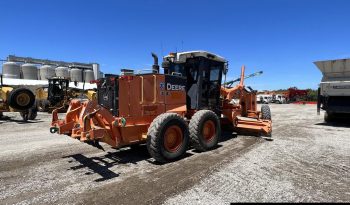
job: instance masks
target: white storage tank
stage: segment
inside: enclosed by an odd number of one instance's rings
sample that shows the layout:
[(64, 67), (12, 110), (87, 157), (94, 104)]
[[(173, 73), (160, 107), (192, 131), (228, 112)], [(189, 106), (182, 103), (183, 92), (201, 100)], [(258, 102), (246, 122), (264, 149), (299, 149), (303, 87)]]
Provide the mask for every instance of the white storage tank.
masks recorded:
[(26, 63), (24, 65), (23, 63), (21, 67), (22, 73), (22, 78), (24, 79), (37, 80), (38, 78), (37, 74), (38, 70), (36, 66), (37, 65)]
[(5, 62), (4, 64), (3, 62), (3, 66), (2, 73), (4, 78), (7, 78), (20, 79), (20, 74), (21, 72), (20, 65), (16, 64), (18, 63), (12, 62)]
[(86, 83), (91, 83), (89, 82), (95, 80), (94, 73), (94, 71), (92, 70), (85, 70), (84, 73), (84, 79)]
[(67, 67), (58, 67), (55, 69), (56, 75), (56, 77), (60, 77), (62, 78), (69, 79), (70, 77), (69, 72)]
[(37, 69), (37, 76), (38, 80), (41, 80), (40, 73), (40, 69)]
[(78, 81), (76, 82), (82, 82), (82, 80), (83, 76), (82, 71), (81, 69), (74, 68), (70, 70), (70, 77), (72, 82)]
[(103, 72), (100, 71), (99, 73), (99, 77), (97, 78), (104, 78), (105, 77)]
[(92, 66), (94, 74), (94, 79), (99, 79), (100, 78), (99, 75), (100, 71), (99, 64), (95, 63), (93, 64), (92, 65)]
[(44, 65), (40, 67), (40, 79), (42, 80), (46, 80), (48, 79), (56, 76), (55, 71), (55, 70), (54, 66), (48, 65)]

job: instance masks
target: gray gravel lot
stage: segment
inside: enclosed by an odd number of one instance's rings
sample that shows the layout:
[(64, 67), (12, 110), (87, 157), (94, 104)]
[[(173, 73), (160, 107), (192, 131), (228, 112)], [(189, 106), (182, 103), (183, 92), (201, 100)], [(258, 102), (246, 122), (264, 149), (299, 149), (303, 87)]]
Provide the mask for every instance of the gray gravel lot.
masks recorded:
[(67, 137), (49, 133), (50, 114), (40, 113), (37, 120), (31, 123), (23, 124), (18, 113), (5, 113), (10, 119), (0, 120), (0, 204), (46, 204), (50, 203), (61, 204), (98, 204), (103, 203), (112, 204), (226, 204), (230, 202), (287, 202), (291, 201), (320, 202), (332, 201), (343, 202), (350, 202), (350, 125), (342, 123), (323, 124), (323, 116), (316, 116), (315, 105), (271, 105), (273, 120), (273, 142), (250, 136), (225, 135), (219, 147), (212, 151), (201, 153), (189, 151), (184, 159), (172, 163), (161, 165), (157, 164), (150, 159), (144, 146), (134, 149), (125, 148), (117, 150), (105, 145), (105, 152)]

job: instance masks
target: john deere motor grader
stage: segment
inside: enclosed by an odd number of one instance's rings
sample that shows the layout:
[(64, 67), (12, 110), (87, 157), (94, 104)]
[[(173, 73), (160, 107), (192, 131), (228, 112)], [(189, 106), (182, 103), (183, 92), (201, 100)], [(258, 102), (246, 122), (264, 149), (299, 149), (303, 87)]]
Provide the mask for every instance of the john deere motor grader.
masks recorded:
[(221, 126), (230, 125), (238, 132), (245, 131), (253, 132), (259, 135), (271, 136), (272, 128), (271, 114), (268, 105), (263, 105), (261, 112), (257, 111), (256, 96), (256, 91), (244, 87), (244, 66), (242, 66), (240, 81), (238, 85), (230, 88), (225, 87), (221, 84), (223, 75), (227, 73), (227, 60), (217, 55), (203, 51), (194, 51), (190, 52), (174, 53), (164, 57), (162, 65), (164, 69), (164, 74), (159, 73), (158, 59), (156, 55), (152, 54), (154, 58), (153, 73), (135, 74), (128, 72), (121, 75), (98, 80), (98, 101), (75, 99), (71, 101), (64, 120), (58, 120), (57, 110), (53, 110), (51, 133), (65, 134), (97, 147), (101, 147), (98, 142), (104, 142), (114, 147), (119, 147), (142, 143), (146, 143), (149, 153), (156, 161), (165, 162), (174, 160), (182, 156), (191, 144), (196, 150), (205, 151), (216, 147), (221, 133)]
[(35, 107), (34, 108), (35, 101), (35, 97), (32, 91), (26, 88), (22, 87), (14, 88), (14, 86), (12, 86), (4, 85), (2, 75), (0, 77), (0, 118), (3, 117), (3, 112), (20, 112), (21, 116), (24, 121), (30, 120), (34, 120), (35, 119), (37, 115), (37, 111)]

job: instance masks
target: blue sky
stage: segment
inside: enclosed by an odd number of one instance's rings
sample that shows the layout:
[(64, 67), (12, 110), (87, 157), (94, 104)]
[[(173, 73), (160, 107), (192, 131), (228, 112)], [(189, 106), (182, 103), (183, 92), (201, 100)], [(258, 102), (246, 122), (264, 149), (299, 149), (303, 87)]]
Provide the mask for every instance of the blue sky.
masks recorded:
[(239, 74), (240, 65), (246, 64), (248, 74), (263, 69), (264, 75), (245, 81), (256, 89), (276, 89), (294, 86), (301, 88), (316, 88), (322, 75), (312, 62), (318, 60), (350, 57), (350, 11), (350, 0), (236, 0), (228, 1), (215, 0), (189, 1), (184, 0), (168, 1), (158, 0), (148, 1), (66, 0), (0, 0), (0, 59), (4, 59), (10, 54), (57, 60), (88, 62), (98, 62), (105, 73), (119, 73), (121, 68), (147, 69), (152, 64), (151, 51), (155, 52), (160, 56), (174, 51), (191, 50), (207, 50), (225, 57), (230, 63), (229, 78), (236, 78)]

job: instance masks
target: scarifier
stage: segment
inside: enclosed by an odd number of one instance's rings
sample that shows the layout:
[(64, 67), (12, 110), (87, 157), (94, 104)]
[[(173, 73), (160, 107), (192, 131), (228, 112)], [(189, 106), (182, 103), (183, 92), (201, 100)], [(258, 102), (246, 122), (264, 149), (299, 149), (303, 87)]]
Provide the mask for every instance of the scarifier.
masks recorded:
[(222, 82), (222, 78), (228, 71), (228, 62), (220, 56), (204, 51), (190, 51), (192, 52), (171, 53), (163, 58), (164, 75), (159, 73), (158, 57), (152, 53), (154, 63), (151, 73), (142, 73), (134, 74), (133, 70), (122, 70), (121, 75), (110, 76), (97, 80), (98, 101), (72, 99), (64, 120), (58, 119), (57, 110), (53, 110), (51, 132), (68, 135), (79, 140), (100, 148), (99, 142), (104, 142), (114, 147), (130, 146), (135, 144), (146, 143), (149, 153), (156, 161), (165, 162), (177, 159), (183, 155), (191, 144), (196, 150), (205, 151), (216, 147), (223, 127), (231, 126), (237, 132), (244, 132), (248, 131), (263, 136), (271, 137), (272, 125), (270, 109), (267, 105), (262, 106), (262, 110), (257, 112), (256, 91), (244, 85), (244, 75), (245, 67), (242, 65), (239, 85), (232, 87), (226, 87)]

